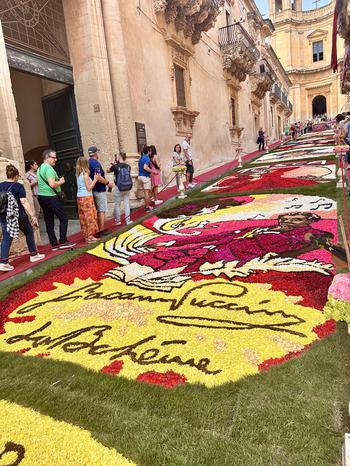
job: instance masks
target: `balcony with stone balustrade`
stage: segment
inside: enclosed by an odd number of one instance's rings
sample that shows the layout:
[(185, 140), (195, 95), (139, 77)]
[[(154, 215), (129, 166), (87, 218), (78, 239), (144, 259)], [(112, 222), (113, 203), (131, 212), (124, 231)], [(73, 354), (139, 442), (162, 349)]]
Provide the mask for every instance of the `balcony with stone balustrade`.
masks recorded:
[(223, 68), (227, 71), (240, 82), (243, 82), (247, 76), (254, 72), (255, 66), (259, 58), (260, 54), (252, 38), (240, 23), (235, 23), (233, 24), (219, 29), (219, 43), (223, 57)]
[(255, 98), (261, 100), (264, 98), (266, 93), (271, 90), (275, 80), (276, 76), (272, 69), (272, 68), (266, 59), (261, 59), (257, 65), (256, 70), (252, 78), (252, 93)]

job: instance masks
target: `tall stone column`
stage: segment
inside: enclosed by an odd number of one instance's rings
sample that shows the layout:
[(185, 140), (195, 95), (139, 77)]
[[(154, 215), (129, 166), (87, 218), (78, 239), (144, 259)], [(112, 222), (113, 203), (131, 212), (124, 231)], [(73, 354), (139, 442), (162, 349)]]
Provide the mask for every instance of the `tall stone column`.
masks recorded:
[(121, 19), (121, 15), (120, 0), (101, 0), (108, 59), (115, 114), (118, 133), (120, 151), (127, 153), (127, 162), (130, 164), (134, 187), (130, 194), (131, 207), (138, 206), (140, 203), (139, 199), (143, 196), (140, 191), (137, 179), (138, 173), (138, 163), (139, 155), (137, 151), (135, 128), (128, 74), (125, 43), (124, 38)]
[(80, 129), (83, 145), (85, 152), (90, 145), (95, 145), (101, 149), (101, 163), (107, 166), (112, 159), (114, 153), (119, 152), (119, 145), (111, 83), (101, 4), (101, 0), (63, 0), (66, 28), (71, 62), (73, 69), (74, 84)]
[(128, 75), (125, 44), (121, 20), (120, 0), (102, 0), (102, 9), (105, 33), (113, 97), (118, 133), (120, 150), (127, 153), (137, 153), (135, 129)]
[(19, 162), (21, 170), (24, 166), (22, 147), (19, 126), (17, 120), (17, 115), (14, 97), (13, 94), (9, 68), (7, 58), (5, 45), (1, 22), (0, 20), (0, 149), (2, 152), (4, 157)]

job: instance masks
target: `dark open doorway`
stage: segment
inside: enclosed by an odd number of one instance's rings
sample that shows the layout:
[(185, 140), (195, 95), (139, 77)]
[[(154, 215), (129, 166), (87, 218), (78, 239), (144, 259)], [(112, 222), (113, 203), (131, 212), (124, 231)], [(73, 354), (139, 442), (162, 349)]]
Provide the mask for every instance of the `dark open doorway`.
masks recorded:
[(327, 104), (326, 97), (322, 96), (323, 95), (319, 95), (315, 97), (314, 98), (312, 102), (312, 112), (313, 116), (322, 115), (326, 114), (327, 112)]

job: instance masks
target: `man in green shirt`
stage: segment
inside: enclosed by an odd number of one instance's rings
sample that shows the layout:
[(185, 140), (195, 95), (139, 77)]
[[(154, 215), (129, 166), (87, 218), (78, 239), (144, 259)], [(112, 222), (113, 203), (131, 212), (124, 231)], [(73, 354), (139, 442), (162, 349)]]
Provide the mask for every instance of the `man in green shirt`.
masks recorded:
[[(38, 200), (43, 212), (48, 237), (53, 250), (71, 248), (76, 244), (68, 241), (67, 238), (68, 220), (60, 194), (61, 192), (61, 187), (65, 182), (64, 177), (59, 178), (54, 168), (57, 160), (56, 152), (51, 149), (48, 149), (43, 152), (43, 163), (37, 171), (38, 181)], [(55, 233), (54, 224), (55, 215), (57, 216), (60, 222), (59, 226), (60, 240), (58, 241)]]

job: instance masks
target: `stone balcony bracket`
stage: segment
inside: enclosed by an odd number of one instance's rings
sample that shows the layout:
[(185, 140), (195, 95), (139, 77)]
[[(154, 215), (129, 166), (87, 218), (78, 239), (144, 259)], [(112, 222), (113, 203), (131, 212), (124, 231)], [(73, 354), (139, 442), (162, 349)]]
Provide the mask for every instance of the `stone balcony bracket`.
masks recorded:
[(252, 80), (253, 86), (252, 93), (258, 98), (262, 100), (267, 92), (271, 90), (274, 82), (273, 77), (268, 73), (263, 72), (265, 73), (257, 73), (252, 76)]
[(225, 0), (153, 0), (154, 10), (156, 14), (164, 13), (166, 22), (168, 23), (174, 23), (177, 31), (182, 31), (187, 38), (191, 38), (193, 45), (197, 44), (200, 40), (202, 33), (207, 31), (213, 28), (217, 17), (225, 3)]
[(277, 103), (279, 99), (277, 95), (273, 93), (270, 93), (270, 102), (273, 104)]
[(193, 134), (193, 128), (196, 119), (200, 112), (191, 110), (185, 107), (177, 106), (171, 108), (176, 128), (176, 134), (179, 136), (186, 136), (186, 134)]
[(240, 127), (236, 125), (233, 125), (232, 127), (231, 125), (229, 129), (232, 140), (233, 139), (240, 139), (241, 136), (244, 129), (243, 127)]
[(238, 42), (234, 44), (229, 44), (222, 47), (223, 63), (223, 69), (229, 72), (233, 77), (237, 78), (239, 82), (243, 82), (246, 78), (246, 77), (252, 73), (256, 64), (258, 60), (259, 56), (256, 50), (249, 48), (243, 43)]

